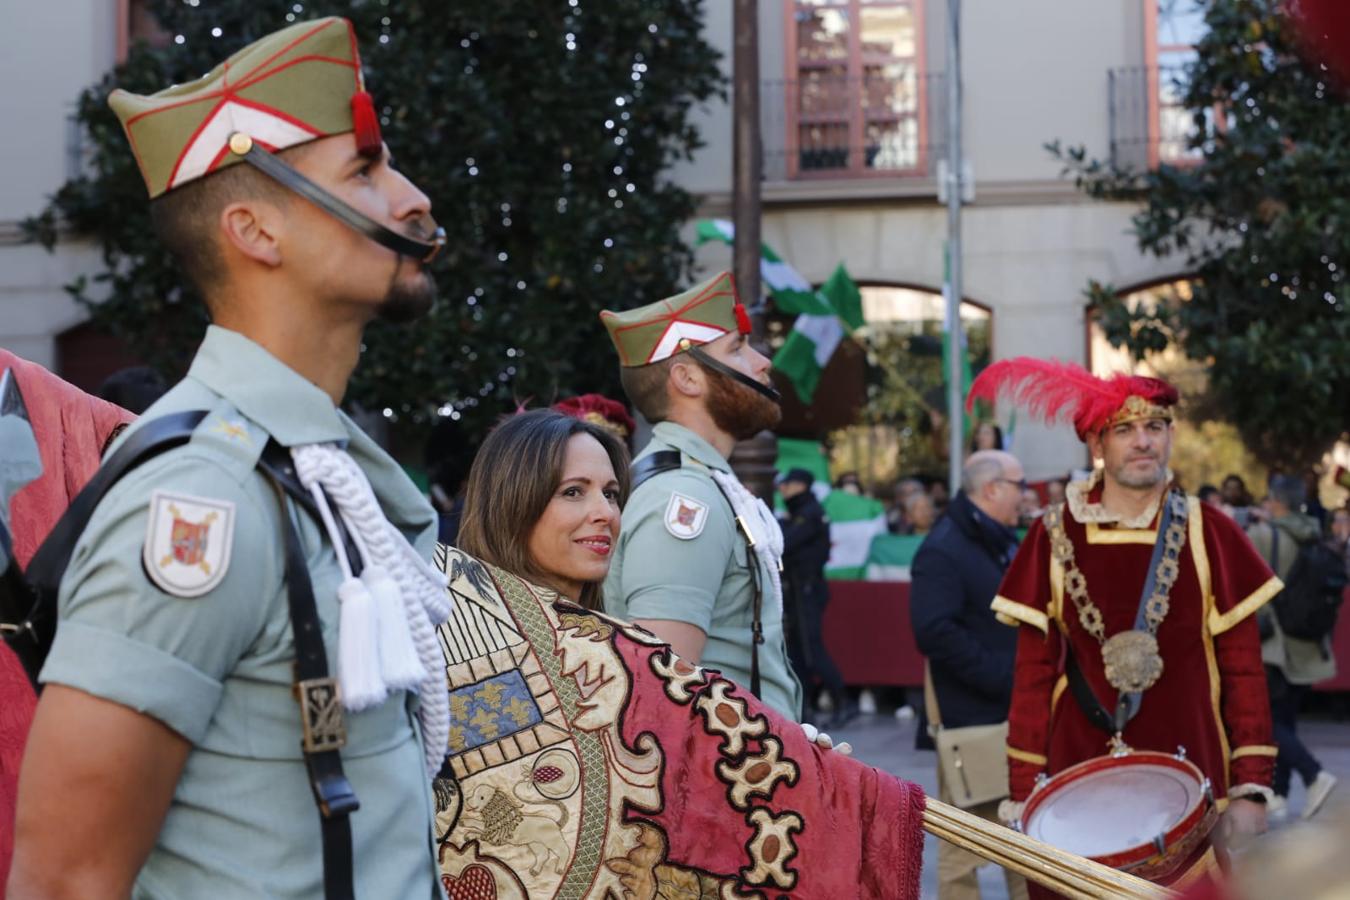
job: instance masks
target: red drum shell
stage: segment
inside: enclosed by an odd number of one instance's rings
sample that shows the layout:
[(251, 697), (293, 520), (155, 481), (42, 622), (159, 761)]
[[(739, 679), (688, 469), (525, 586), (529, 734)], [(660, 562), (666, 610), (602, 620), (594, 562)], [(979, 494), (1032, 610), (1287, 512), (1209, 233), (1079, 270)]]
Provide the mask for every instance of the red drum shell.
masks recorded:
[[(1207, 838), (1219, 816), (1208, 783), (1199, 769), (1191, 762), (1165, 753), (1134, 751), (1124, 755), (1095, 757), (1064, 770), (1033, 790), (1022, 812), (1023, 831), (1032, 837), (1103, 864), (1152, 881), (1165, 880)], [(1162, 852), (1156, 842), (1161, 836)]]

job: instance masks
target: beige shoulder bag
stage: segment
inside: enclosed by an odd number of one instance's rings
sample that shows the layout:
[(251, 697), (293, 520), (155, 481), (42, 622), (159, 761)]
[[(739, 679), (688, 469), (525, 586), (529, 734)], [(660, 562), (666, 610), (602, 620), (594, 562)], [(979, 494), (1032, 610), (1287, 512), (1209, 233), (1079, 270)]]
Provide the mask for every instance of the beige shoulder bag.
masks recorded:
[(935, 741), (942, 777), (954, 805), (963, 809), (1008, 797), (1010, 793), (1006, 749), (1008, 727), (1006, 722), (957, 728), (943, 728), (936, 697), (927, 663), (925, 663), (924, 694), (930, 732)]

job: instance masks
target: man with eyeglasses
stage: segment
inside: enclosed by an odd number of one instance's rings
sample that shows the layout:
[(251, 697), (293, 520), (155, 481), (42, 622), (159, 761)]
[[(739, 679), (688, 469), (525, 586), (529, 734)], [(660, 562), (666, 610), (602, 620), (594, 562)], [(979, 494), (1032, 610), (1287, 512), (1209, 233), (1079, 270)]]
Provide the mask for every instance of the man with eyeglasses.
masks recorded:
[[(1012, 821), (1041, 775), (1052, 776), (1080, 762), (1129, 748), (1174, 754), (1180, 746), (1211, 783), (1230, 835), (1263, 831), (1275, 753), (1255, 614), (1282, 586), (1235, 523), (1218, 510), (1179, 490), (1168, 467), (1178, 391), (1159, 379), (1119, 374), (1103, 380), (1074, 365), (1018, 357), (990, 365), (972, 385), (970, 400), (1008, 394), (1046, 419), (1068, 416), (1098, 464), (1089, 480), (1069, 484), (1064, 503), (1052, 503), (1030, 530), (999, 589), (993, 608), (1004, 622), (1017, 627), (1017, 654), (1007, 746), (1012, 804), (1003, 813)], [(1158, 878), (1163, 883), (1187, 882), (1218, 870), (1218, 852), (1204, 840), (1173, 871)]]
[[(973, 453), (963, 465), (961, 489), (918, 550), (913, 563), (910, 614), (916, 640), (927, 661), (933, 705), (929, 717), (946, 729), (993, 725), (1006, 721), (1010, 704), (1017, 635), (999, 623), (989, 605), (1017, 548), (1016, 534), (1022, 490), (1026, 484), (1021, 463), (1012, 454), (994, 449)], [(946, 842), (939, 842), (938, 891), (940, 900), (963, 900), (980, 896), (976, 873), (983, 859)], [(947, 784), (939, 764), (939, 798), (965, 807), (967, 811), (997, 822), (998, 798), (967, 804), (958, 785)], [(1027, 897), (1025, 880), (1008, 871), (1008, 893), (1012, 898)]]

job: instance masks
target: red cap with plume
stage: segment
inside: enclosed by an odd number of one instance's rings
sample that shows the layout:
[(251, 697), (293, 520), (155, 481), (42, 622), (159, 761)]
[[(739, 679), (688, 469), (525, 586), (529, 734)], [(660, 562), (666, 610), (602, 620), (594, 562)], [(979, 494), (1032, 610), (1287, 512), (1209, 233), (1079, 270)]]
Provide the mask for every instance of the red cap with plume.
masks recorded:
[(1048, 422), (1067, 417), (1071, 418), (1080, 441), (1113, 423), (1146, 418), (1172, 419), (1170, 408), (1178, 402), (1177, 388), (1157, 378), (1119, 374), (1104, 379), (1093, 375), (1079, 365), (1027, 357), (1019, 357), (993, 363), (974, 380), (967, 398), (967, 411), (977, 399), (994, 400), (1002, 393), (1036, 416)]
[(625, 440), (634, 432), (636, 425), (623, 404), (597, 393), (589, 393), (575, 397), (562, 400), (554, 404), (553, 409), (571, 416), (607, 429)]

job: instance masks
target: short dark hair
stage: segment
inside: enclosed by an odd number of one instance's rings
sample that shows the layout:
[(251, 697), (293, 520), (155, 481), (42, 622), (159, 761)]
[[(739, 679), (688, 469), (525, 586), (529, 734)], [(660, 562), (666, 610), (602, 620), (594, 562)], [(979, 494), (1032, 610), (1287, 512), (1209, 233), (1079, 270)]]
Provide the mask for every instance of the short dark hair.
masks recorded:
[(672, 356), (657, 362), (635, 367), (621, 367), (620, 380), (625, 393), (634, 407), (649, 422), (654, 424), (665, 420), (669, 412), (670, 400), (667, 387), (670, 371), (676, 357)]
[[(529, 556), (528, 539), (562, 481), (568, 440), (577, 434), (587, 434), (599, 442), (609, 458), (619, 486), (620, 508), (626, 503), (630, 488), (628, 450), (616, 436), (596, 425), (550, 409), (539, 409), (509, 417), (496, 427), (485, 440), (470, 469), (457, 544), (464, 552), (532, 581), (539, 582), (544, 574), (539, 564)], [(579, 602), (589, 610), (602, 607), (602, 589), (599, 583), (584, 584)]]
[(163, 395), (168, 389), (168, 385), (164, 378), (154, 369), (148, 366), (134, 366), (121, 369), (106, 378), (98, 387), (97, 394), (101, 399), (117, 405), (138, 416)]
[[(218, 231), (219, 217), (224, 208), (231, 203), (249, 199), (264, 200), (281, 206), (287, 204), (292, 196), (288, 189), (246, 163), (238, 163), (165, 193), (150, 202), (151, 221), (156, 235), (209, 306), (216, 287), (225, 275)], [(301, 156), (308, 144), (281, 150), (277, 155), (292, 164)]]

